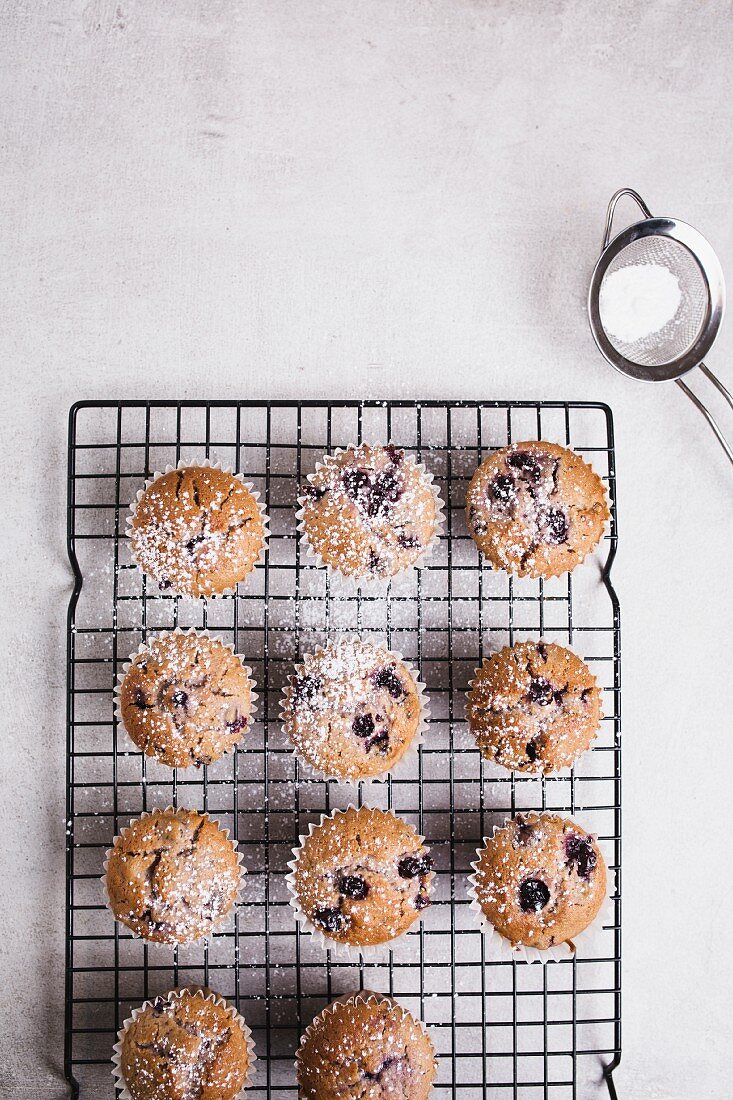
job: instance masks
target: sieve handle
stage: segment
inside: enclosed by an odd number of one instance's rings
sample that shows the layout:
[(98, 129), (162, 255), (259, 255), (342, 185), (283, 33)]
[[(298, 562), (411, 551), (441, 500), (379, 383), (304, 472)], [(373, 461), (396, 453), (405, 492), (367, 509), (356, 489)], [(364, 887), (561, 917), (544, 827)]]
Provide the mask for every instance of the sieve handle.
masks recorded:
[(653, 216), (649, 208), (639, 194), (634, 190), (630, 188), (623, 188), (616, 191), (609, 202), (602, 246), (602, 253), (606, 249), (611, 237), (612, 225), (616, 207), (620, 199), (625, 196), (633, 198), (646, 218), (652, 218)]
[[(678, 378), (676, 383), (704, 416), (718, 439), (729, 459), (733, 464), (733, 449), (723, 435), (715, 419), (704, 404), (682, 380)], [(733, 409), (733, 397), (724, 385), (704, 363), (699, 363), (700, 368), (706, 376), (715, 386)]]

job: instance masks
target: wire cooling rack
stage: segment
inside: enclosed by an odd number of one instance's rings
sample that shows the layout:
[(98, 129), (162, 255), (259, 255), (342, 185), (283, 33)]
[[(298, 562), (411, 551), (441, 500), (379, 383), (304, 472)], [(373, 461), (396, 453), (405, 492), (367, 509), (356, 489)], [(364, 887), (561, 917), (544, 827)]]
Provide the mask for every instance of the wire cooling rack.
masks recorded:
[[(337, 995), (363, 987), (393, 994), (428, 1025), (441, 1062), (434, 1095), (443, 1099), (616, 1097), (611, 1074), (620, 1057), (620, 686), (618, 602), (609, 575), (617, 538), (612, 416), (607, 406), (587, 403), (356, 402), (290, 403), (153, 402), (79, 403), (69, 413), (68, 546), (75, 579), (68, 620), (68, 877), (65, 1068), (74, 1096), (112, 1100), (110, 1054), (120, 1023), (146, 998), (186, 983), (205, 984), (235, 1002), (252, 1028), (259, 1058), (252, 1098), (296, 1098), (293, 1058), (299, 1037), (314, 1015)], [(294, 922), (284, 881), (291, 848), (320, 814), (361, 800), (363, 791), (335, 783), (302, 781), (297, 761), (284, 739), (277, 719), (281, 687), (295, 660), (328, 637), (355, 630), (400, 651), (420, 668), (431, 700), (432, 720), (414, 770), (363, 792), (368, 804), (392, 807), (426, 835), (438, 869), (435, 899), (418, 928), (374, 964), (343, 963), (322, 951)], [(598, 835), (615, 886), (612, 917), (592, 954), (544, 966), (492, 960), (469, 912), (465, 878), (483, 836), (513, 812), (535, 808), (564, 811)], [(296, 489), (324, 452), (362, 440), (395, 443), (416, 452), (436, 477), (446, 504), (446, 533), (426, 568), (394, 580), (388, 593), (354, 593), (308, 561), (295, 536)], [(489, 449), (533, 437), (570, 445), (594, 465), (610, 487), (611, 531), (595, 556), (570, 575), (549, 581), (511, 578), (482, 564), (464, 523), (464, 498), (469, 476)], [(234, 643), (252, 667), (262, 697), (256, 723), (236, 753), (200, 771), (173, 772), (138, 753), (114, 720), (112, 690), (120, 666), (151, 632), (177, 626), (200, 626)], [(173, 949), (136, 940), (105, 909), (100, 878), (105, 850), (134, 815), (170, 803), (209, 811), (233, 831), (248, 867), (243, 898), (232, 920), (206, 944)], [(133, 566), (124, 532), (127, 509), (144, 480), (170, 463), (207, 457), (244, 473), (266, 499), (273, 529), (267, 560), (234, 595), (206, 602), (167, 596)], [(464, 722), (464, 691), (483, 655), (515, 640), (538, 636), (572, 646), (589, 664), (603, 689), (605, 716), (600, 737), (568, 777), (543, 779), (509, 774), (480, 759)]]

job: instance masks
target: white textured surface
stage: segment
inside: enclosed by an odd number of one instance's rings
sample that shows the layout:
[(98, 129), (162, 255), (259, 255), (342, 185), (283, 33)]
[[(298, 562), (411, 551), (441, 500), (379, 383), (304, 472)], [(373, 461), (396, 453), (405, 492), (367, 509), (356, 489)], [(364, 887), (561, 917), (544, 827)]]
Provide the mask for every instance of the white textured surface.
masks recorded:
[[(9, 0), (0, 11), (2, 172), (3, 530), (1, 570), (8, 608), (3, 631), (2, 918), (3, 1019), (0, 1028), (0, 1096), (60, 1099), (63, 954), (64, 611), (71, 580), (64, 552), (65, 413), (81, 397), (401, 396), (604, 399), (614, 407), (618, 440), (621, 547), (614, 574), (624, 611), (625, 864), (624, 1057), (618, 1076), (620, 1097), (683, 1100), (729, 1095), (733, 968), (727, 946), (731, 910), (730, 831), (724, 818), (731, 768), (731, 469), (695, 411), (674, 387), (647, 388), (613, 375), (596, 354), (584, 318), (584, 297), (609, 195), (618, 185), (635, 185), (654, 209), (690, 220), (712, 240), (729, 275), (733, 270), (733, 222), (730, 215), (733, 26), (728, 2), (518, 3), (445, 0), (287, 2), (283, 0)], [(729, 324), (710, 359), (730, 383), (733, 341)]]

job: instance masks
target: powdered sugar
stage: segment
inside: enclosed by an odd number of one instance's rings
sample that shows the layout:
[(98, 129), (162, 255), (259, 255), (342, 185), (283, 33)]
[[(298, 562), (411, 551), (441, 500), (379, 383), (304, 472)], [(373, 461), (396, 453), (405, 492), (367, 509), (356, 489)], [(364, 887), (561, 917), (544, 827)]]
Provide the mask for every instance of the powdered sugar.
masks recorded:
[(629, 344), (660, 332), (677, 314), (682, 298), (678, 277), (664, 265), (652, 263), (626, 265), (617, 269), (606, 276), (602, 282), (599, 298), (599, 307), (601, 322), (608, 334), (623, 343)]

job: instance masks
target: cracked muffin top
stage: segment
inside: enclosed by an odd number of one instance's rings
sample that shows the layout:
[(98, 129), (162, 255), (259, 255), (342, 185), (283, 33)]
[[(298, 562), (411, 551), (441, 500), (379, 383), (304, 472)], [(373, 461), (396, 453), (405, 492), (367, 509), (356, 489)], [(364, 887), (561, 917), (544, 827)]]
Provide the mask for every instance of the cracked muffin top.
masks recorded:
[(592, 923), (602, 906), (606, 892), (606, 867), (596, 840), (573, 821), (555, 815), (531, 813), (517, 816), (485, 841), (485, 847), (479, 851), (474, 878), (475, 896), (486, 919), (513, 945), (531, 946), (542, 950), (565, 942), (573, 950), (572, 940)]
[(119, 687), (119, 703), (124, 726), (133, 741), (145, 754), (171, 767), (199, 766), (211, 763), (233, 748), (241, 738), (252, 713), (252, 683), (241, 660), (222, 641), (194, 632), (166, 632), (152, 639), (134, 657)]
[(198, 991), (180, 990), (146, 1003), (125, 1029), (120, 1046), (120, 1072), (132, 1100), (234, 1100), (246, 1083), (251, 1060), (247, 1039), (240, 1017), (230, 1008)]
[(281, 714), (285, 729), (298, 754), (322, 775), (354, 781), (383, 775), (396, 765), (406, 752), (416, 734), (421, 718), (421, 705), (416, 682), (404, 663), (384, 648), (354, 639), (347, 638), (332, 642), (314, 653), (305, 655), (285, 690)]
[(430, 902), (433, 862), (428, 850), (411, 825), (389, 812), (378, 809), (349, 807), (345, 812), (337, 811), (312, 830), (297, 853), (290, 882), (291, 892), (310, 923), (330, 939), (352, 946), (365, 947), (385, 943), (406, 932)]
[(493, 566), (521, 576), (552, 577), (572, 570), (600, 541), (609, 515), (604, 484), (592, 468), (573, 452), (556, 444), (540, 441), (512, 444), (489, 455), (473, 474), (467, 493), (467, 526), (477, 545)]
[(391, 998), (364, 992), (340, 999), (329, 1006), (314, 1020), (302, 1038), (296, 1058), (299, 1095), (303, 1100), (427, 1100), (436, 1074), (435, 1052), (430, 1038), (417, 1020)]
[(570, 766), (591, 744), (596, 735), (601, 718), (600, 692), (593, 676), (585, 663), (571, 651), (553, 643), (527, 641), (506, 648), (486, 659), (475, 673), (468, 699), (466, 717), (482, 755), (511, 770), (549, 774)]
[(135, 820), (117, 838), (106, 863), (105, 883), (110, 907), (116, 919), (146, 940), (171, 944), (191, 942), (214, 931), (234, 905), (240, 885), (240, 861), (234, 844), (214, 820), (195, 811), (168, 808), (154, 811)]
[(255, 496), (237, 477), (214, 467), (191, 466), (177, 468), (159, 476), (145, 489), (133, 509), (129, 530), (132, 557), (141, 569), (156, 580), (162, 590), (189, 597), (216, 595), (232, 588), (252, 571), (264, 546), (265, 523)]
[(404, 451), (391, 444), (383, 446), (360, 445), (326, 457), (305, 483), (298, 501), (302, 511), (302, 529), (309, 545), (328, 567), (353, 578), (388, 578), (415, 564), (435, 538), (439, 525), (438, 507), (431, 480)]

